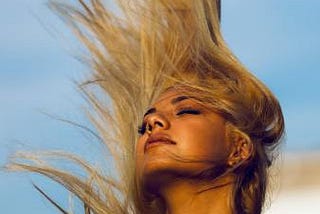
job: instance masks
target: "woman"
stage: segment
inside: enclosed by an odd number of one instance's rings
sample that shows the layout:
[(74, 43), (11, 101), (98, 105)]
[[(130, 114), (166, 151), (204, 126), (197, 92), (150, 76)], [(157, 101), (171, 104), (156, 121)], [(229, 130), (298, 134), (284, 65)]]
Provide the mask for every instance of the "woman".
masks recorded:
[[(70, 23), (78, 37), (90, 52), (90, 56), (86, 59), (93, 69), (92, 76), (82, 87), (94, 108), (93, 121), (115, 161), (118, 174), (114, 180), (80, 159), (70, 155), (60, 155), (81, 165), (88, 174), (88, 179), (81, 179), (69, 172), (55, 169), (49, 165), (41, 164), (32, 165), (19, 161), (12, 164), (10, 169), (34, 171), (45, 175), (61, 183), (83, 201), (86, 213), (251, 213), (261, 213), (265, 199), (268, 177), (268, 168), (272, 163), (276, 149), (281, 140), (284, 130), (283, 116), (278, 102), (269, 89), (258, 80), (238, 61), (225, 44), (221, 35), (219, 20), (219, 1), (207, 0), (192, 1), (188, 0), (159, 0), (131, 1), (119, 0), (118, 17), (110, 11), (98, 0), (92, 0), (90, 4), (79, 0), (83, 9), (76, 9), (70, 6), (56, 3), (50, 4)], [(103, 94), (112, 100), (112, 105), (103, 102)], [(36, 155), (19, 157), (38, 160)], [(141, 124), (137, 132), (137, 124)]]

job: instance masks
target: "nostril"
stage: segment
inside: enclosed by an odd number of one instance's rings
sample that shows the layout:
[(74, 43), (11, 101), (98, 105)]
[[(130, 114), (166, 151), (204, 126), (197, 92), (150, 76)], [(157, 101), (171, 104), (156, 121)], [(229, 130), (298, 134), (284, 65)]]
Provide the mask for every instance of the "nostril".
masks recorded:
[(156, 120), (155, 125), (161, 126), (159, 127), (164, 127), (163, 123), (159, 122), (161, 121), (157, 121)]
[(151, 133), (155, 129), (159, 128), (161, 129), (165, 129), (168, 125), (168, 123), (165, 117), (159, 114), (153, 114), (149, 116), (147, 120), (147, 125), (146, 123), (145, 129), (147, 133)]
[(146, 126), (146, 131), (147, 133), (151, 133), (153, 128), (151, 127), (153, 126), (148, 123)]

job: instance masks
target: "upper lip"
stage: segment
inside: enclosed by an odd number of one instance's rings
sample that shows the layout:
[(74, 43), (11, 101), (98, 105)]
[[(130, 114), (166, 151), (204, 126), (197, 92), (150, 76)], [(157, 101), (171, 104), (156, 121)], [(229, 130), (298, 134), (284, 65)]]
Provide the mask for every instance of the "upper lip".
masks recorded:
[(144, 149), (146, 151), (148, 145), (156, 142), (161, 142), (171, 144), (175, 144), (177, 143), (172, 140), (171, 139), (168, 135), (157, 133), (159, 134), (154, 134), (150, 135), (145, 144)]

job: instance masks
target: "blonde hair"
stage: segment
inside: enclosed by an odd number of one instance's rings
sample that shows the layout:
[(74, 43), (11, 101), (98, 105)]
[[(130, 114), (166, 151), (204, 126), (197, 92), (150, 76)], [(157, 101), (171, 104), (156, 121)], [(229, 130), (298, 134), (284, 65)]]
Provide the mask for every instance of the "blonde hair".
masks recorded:
[[(135, 143), (138, 138), (137, 127), (146, 108), (167, 88), (183, 86), (185, 93), (197, 94), (198, 98), (223, 115), (237, 132), (242, 134), (255, 146), (250, 162), (238, 168), (239, 177), (234, 193), (234, 211), (241, 213), (259, 213), (262, 209), (265, 193), (267, 170), (272, 161), (273, 151), (280, 141), (284, 129), (283, 118), (279, 104), (273, 94), (242, 65), (227, 47), (220, 32), (219, 13), (220, 1), (210, 0), (175, 0), (118, 0), (118, 13), (111, 12), (100, 0), (91, 0), (89, 4), (79, 0), (80, 8), (61, 3), (51, 2), (50, 6), (66, 20), (90, 54), (86, 59), (92, 69), (92, 76), (81, 87), (93, 106), (94, 110), (91, 118), (106, 146), (110, 151), (116, 163), (117, 174), (116, 178), (102, 175), (100, 170), (86, 163), (80, 158), (67, 154), (51, 154), (77, 163), (87, 171), (88, 178), (82, 179), (70, 173), (42, 163), (36, 155), (20, 154), (19, 158), (36, 161), (34, 165), (20, 160), (12, 162), (8, 167), (13, 170), (25, 170), (42, 174), (59, 182), (83, 201), (87, 213), (162, 213), (163, 207), (156, 203), (150, 203), (142, 195), (139, 184), (135, 179)], [(111, 99), (112, 107), (107, 103), (102, 95), (106, 95)], [(104, 93), (94, 94), (96, 86)], [(243, 176), (249, 172), (250, 177)]]

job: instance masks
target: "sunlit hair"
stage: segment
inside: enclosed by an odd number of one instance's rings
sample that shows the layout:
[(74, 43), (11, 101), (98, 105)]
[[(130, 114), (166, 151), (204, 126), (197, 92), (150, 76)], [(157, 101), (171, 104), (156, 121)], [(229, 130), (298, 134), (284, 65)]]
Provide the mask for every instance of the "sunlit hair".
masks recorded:
[[(197, 96), (199, 100), (222, 115), (228, 121), (231, 139), (236, 135), (240, 135), (253, 145), (251, 157), (244, 163), (234, 168), (232, 172), (236, 174), (236, 182), (233, 193), (232, 204), (234, 213), (260, 213), (263, 206), (266, 192), (268, 169), (274, 158), (274, 154), (284, 132), (284, 123), (281, 109), (277, 100), (267, 87), (254, 77), (229, 50), (222, 37), (220, 30), (218, 1), (210, 0), (118, 0), (117, 12), (109, 10), (100, 0), (92, 0), (88, 3), (78, 0), (80, 7), (67, 5), (63, 3), (51, 2), (50, 6), (61, 15), (72, 28), (84, 46), (88, 49), (90, 54), (83, 59), (92, 67), (92, 76), (81, 87), (93, 106), (92, 120), (113, 157), (116, 163), (117, 175), (114, 179), (101, 174), (100, 170), (71, 155), (62, 156), (82, 166), (88, 174), (88, 179), (82, 179), (68, 172), (57, 169), (37, 161), (33, 164), (28, 164), (22, 161), (13, 162), (9, 167), (14, 170), (24, 170), (36, 172), (47, 176), (61, 183), (84, 202), (86, 213), (163, 213), (164, 208), (156, 201), (152, 203), (142, 196), (138, 181), (135, 180), (135, 144), (138, 138), (137, 128), (147, 107), (163, 92), (172, 87)], [(38, 161), (36, 154), (26, 155), (21, 154), (20, 157)], [(104, 96), (108, 96), (113, 104), (107, 103)]]

